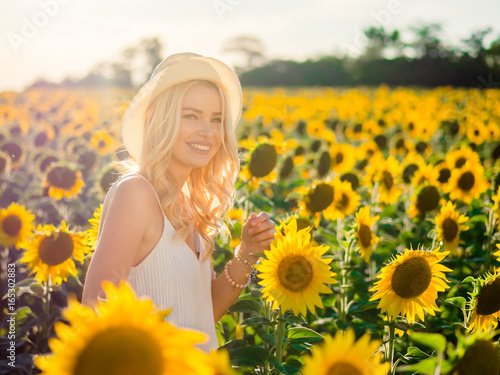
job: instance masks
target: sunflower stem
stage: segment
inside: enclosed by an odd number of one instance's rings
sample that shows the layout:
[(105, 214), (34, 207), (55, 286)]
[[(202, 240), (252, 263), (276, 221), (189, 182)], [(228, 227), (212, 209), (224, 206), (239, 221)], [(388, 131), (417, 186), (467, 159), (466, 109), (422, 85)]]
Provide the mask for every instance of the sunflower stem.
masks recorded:
[(488, 216), (488, 220), (486, 230), (486, 239), (484, 243), (483, 244), (483, 250), (486, 254), (485, 264), (484, 264), (486, 272), (488, 270), (491, 262), (491, 252), (489, 251), (494, 224), (495, 219), (493, 214), (493, 210), (490, 206), (488, 209), (489, 213)]
[(44, 302), (45, 318), (43, 326), (43, 337), (47, 339), (51, 336), (49, 331), (51, 318), (50, 320), (50, 301), (51, 297), (50, 288), (50, 282), (51, 278), (50, 275), (45, 285), (45, 291), (44, 296), (45, 298)]
[[(283, 360), (283, 342), (285, 331), (285, 326), (286, 322), (283, 316), (283, 314), (281, 308), (279, 309), (278, 324), (277, 329), (275, 332), (275, 339), (276, 357), (279, 364), (281, 365), (281, 364)], [(275, 374), (279, 375), (280, 373), (279, 369), (276, 369)]]
[(390, 364), (391, 369), (389, 373), (389, 375), (393, 375), (395, 372), (395, 366), (393, 366), (394, 358), (394, 349), (395, 329), (394, 322), (392, 319), (388, 325), (389, 332), (388, 349), (388, 350), (386, 354), (386, 359)]

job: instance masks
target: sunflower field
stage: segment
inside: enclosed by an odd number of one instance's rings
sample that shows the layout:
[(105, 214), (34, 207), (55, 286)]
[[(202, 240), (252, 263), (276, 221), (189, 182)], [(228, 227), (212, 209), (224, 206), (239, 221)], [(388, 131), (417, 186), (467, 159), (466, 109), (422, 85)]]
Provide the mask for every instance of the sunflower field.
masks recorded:
[(116, 162), (128, 157), (121, 141), (121, 119), (135, 92), (121, 89), (81, 89), (35, 88), (19, 92), (0, 92), (0, 219), (1, 341), (0, 374), (96, 375), (105, 374), (282, 374), (325, 375), (418, 374), (500, 374), (499, 337), (500, 293), (500, 89), (456, 89), (448, 87), (429, 89), (376, 87), (351, 88), (244, 89), (244, 111), (237, 129), (241, 158), (241, 168), (234, 208), (226, 216), (228, 231), (217, 237), (213, 260), (215, 272), (221, 274), (239, 242), (243, 224), (250, 213), (265, 211), (278, 224), (274, 242), (255, 267), (254, 279), (216, 326), (220, 349), (206, 354), (195, 346), (204, 340), (204, 334), (176, 327), (164, 321), (170, 311), (158, 310), (149, 299), (138, 299), (127, 284), (105, 284), (106, 297), (95, 309), (80, 304), (85, 276), (97, 238), (101, 205), (109, 188), (121, 175)]

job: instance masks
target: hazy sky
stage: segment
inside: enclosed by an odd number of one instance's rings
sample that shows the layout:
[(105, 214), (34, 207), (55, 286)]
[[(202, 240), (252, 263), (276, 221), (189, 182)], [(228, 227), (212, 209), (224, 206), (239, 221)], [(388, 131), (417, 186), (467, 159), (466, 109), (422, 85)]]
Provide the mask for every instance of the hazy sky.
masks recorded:
[(246, 34), (260, 38), (264, 43), (269, 58), (287, 58), (300, 60), (325, 54), (355, 52), (363, 47), (361, 32), (367, 26), (381, 25), (390, 30), (396, 28), (401, 30), (418, 24), (438, 23), (443, 26), (442, 38), (446, 43), (455, 44), (475, 31), (491, 26), (493, 31), (486, 40), (487, 44), (500, 36), (500, 2), (496, 0), (473, 1), (455, 0), (287, 0), (176, 0), (0, 0), (0, 90), (21, 90), (39, 77), (58, 82), (67, 76), (81, 77), (98, 63), (116, 58), (122, 49), (135, 44), (145, 37), (158, 36), (164, 44), (165, 57), (173, 53), (189, 51), (218, 58), (230, 64), (235, 62), (233, 55), (221, 53), (221, 49), (225, 41), (235, 35)]

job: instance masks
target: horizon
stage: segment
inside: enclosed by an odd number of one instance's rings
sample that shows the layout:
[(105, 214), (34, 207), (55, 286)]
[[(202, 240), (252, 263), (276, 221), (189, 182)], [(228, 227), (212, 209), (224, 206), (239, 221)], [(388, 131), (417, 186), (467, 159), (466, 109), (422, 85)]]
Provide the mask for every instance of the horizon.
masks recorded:
[(500, 3), (490, 0), (480, 2), (483, 6), (463, 1), (453, 2), (446, 0), (436, 4), (428, 0), (413, 4), (398, 0), (380, 1), (358, 0), (349, 2), (319, 0), (308, 2), (293, 0), (283, 7), (279, 4), (260, 1), (227, 0), (180, 2), (167, 1), (161, 3), (150, 0), (142, 3), (113, 0), (103, 3), (92, 0), (41, 0), (28, 4), (0, 2), (5, 11), (0, 14), (0, 49), (4, 58), (5, 69), (0, 74), (0, 91), (20, 91), (40, 78), (57, 84), (65, 78), (81, 79), (99, 63), (116, 60), (124, 48), (134, 45), (144, 38), (159, 37), (164, 46), (163, 57), (179, 52), (190, 51), (217, 58), (233, 66), (239, 62), (233, 54), (221, 52), (222, 46), (232, 37), (240, 35), (252, 36), (261, 40), (265, 48), (265, 56), (271, 59), (285, 59), (301, 61), (327, 55), (359, 55), (363, 50), (362, 30), (372, 26), (384, 26), (387, 32), (396, 29), (402, 32), (403, 38), (408, 38), (409, 28), (436, 23), (442, 26), (440, 37), (445, 46), (456, 45), (476, 32), (491, 26), (492, 30), (485, 39), (485, 47), (500, 37), (500, 29), (495, 15), (500, 14)]

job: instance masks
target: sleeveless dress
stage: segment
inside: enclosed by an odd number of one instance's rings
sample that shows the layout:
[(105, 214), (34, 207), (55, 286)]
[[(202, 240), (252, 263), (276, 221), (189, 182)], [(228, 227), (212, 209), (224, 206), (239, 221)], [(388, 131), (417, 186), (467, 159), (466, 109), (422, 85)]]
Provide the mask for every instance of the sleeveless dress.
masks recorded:
[[(179, 327), (194, 329), (206, 333), (208, 337), (208, 342), (197, 346), (207, 352), (218, 348), (215, 328), (211, 292), (211, 282), (214, 276), (210, 258), (203, 261), (205, 246), (200, 252), (199, 245), (203, 243), (203, 237), (196, 231), (195, 242), (198, 246), (199, 256), (198, 259), (189, 246), (179, 237), (174, 239), (175, 229), (163, 213), (164, 225), (163, 232), (158, 242), (146, 258), (137, 265), (132, 267), (127, 279), (138, 297), (145, 296), (151, 298), (154, 304), (160, 309), (172, 308), (171, 312), (165, 320)], [(150, 182), (143, 176), (137, 173), (133, 173), (125, 176), (136, 175), (144, 179), (152, 188), (159, 205), (159, 200), (155, 190)]]

